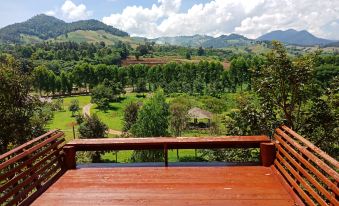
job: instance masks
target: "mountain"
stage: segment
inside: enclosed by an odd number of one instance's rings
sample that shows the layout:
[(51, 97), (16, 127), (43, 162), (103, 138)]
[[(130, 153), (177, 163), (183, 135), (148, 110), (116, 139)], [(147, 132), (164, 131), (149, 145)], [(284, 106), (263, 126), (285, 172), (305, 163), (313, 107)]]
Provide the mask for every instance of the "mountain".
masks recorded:
[(228, 35), (222, 35), (218, 37), (215, 38), (210, 36), (204, 35), (185, 36), (167, 37), (161, 37), (151, 40), (158, 44), (167, 44), (180, 46), (191, 47), (198, 47), (202, 46), (206, 48), (222, 48), (232, 46), (246, 46), (251, 45), (254, 41), (247, 38), (243, 36), (236, 34), (232, 34)]
[(192, 36), (185, 36), (167, 37), (161, 37), (151, 40), (158, 44), (167, 44), (180, 46), (191, 47), (198, 47), (200, 46), (206, 41), (213, 39), (213, 37), (205, 35), (196, 35)]
[(330, 43), (334, 41), (330, 40), (319, 38), (313, 35), (307, 31), (306, 30), (298, 31), (297, 31), (293, 29), (289, 29), (284, 31), (280, 30), (273, 31), (263, 35), (258, 38), (257, 39), (257, 40), (264, 41), (269, 41), (276, 40), (280, 41), (284, 43), (297, 45), (306, 46), (321, 45), (325, 45)]
[(255, 41), (249, 39), (241, 35), (235, 34), (231, 34), (229, 35), (222, 35), (218, 37), (205, 41), (202, 45), (203, 47), (208, 48), (222, 48), (234, 46), (248, 46), (254, 43)]
[(335, 41), (337, 42), (332, 42), (328, 44), (324, 45), (324, 47), (339, 47), (339, 41)]
[(41, 14), (21, 23), (16, 23), (5, 27), (0, 30), (0, 41), (8, 43), (23, 43), (23, 36), (27, 36), (31, 39), (36, 40), (46, 40), (51, 38), (55, 38), (61, 35), (65, 35), (68, 33), (80, 30), (84, 30), (97, 31), (101, 30), (113, 35), (122, 37), (129, 36), (126, 32), (120, 30), (96, 20), (85, 20), (69, 23), (63, 21), (54, 17)]

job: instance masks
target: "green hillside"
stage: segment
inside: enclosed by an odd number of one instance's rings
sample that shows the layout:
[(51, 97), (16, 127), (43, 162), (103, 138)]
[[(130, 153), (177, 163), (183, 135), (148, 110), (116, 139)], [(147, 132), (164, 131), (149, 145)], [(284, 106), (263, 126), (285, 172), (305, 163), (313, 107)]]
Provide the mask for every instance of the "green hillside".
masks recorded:
[(105, 31), (101, 30), (96, 31), (86, 30), (79, 30), (77, 31), (72, 32), (65, 34), (67, 35), (61, 35), (55, 38), (51, 38), (47, 40), (49, 41), (53, 41), (60, 42), (71, 41), (79, 43), (83, 42), (92, 43), (105, 42), (106, 45), (111, 45), (119, 41), (120, 41), (131, 44), (132, 46), (143, 42), (141, 38), (135, 38), (127, 36), (122, 37), (120, 36), (113, 35)]
[(34, 17), (24, 22), (20, 23), (13, 24), (0, 29), (0, 41), (4, 43), (27, 43), (28, 39), (37, 40), (46, 40), (51, 38), (55, 38), (61, 35), (65, 35), (71, 32), (82, 30), (98, 31), (101, 30), (113, 35), (122, 37), (129, 36), (128, 33), (107, 25), (97, 20), (85, 20), (69, 23), (67, 23), (57, 18), (41, 14)]

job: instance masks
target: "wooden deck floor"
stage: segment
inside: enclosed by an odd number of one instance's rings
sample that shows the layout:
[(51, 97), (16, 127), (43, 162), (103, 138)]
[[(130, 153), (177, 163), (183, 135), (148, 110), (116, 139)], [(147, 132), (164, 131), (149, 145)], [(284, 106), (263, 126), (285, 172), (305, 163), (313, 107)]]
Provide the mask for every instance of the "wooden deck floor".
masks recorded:
[(73, 170), (69, 170), (33, 203), (33, 205), (140, 205), (230, 205), (234, 206), (239, 205), (266, 205), (283, 206), (296, 205), (292, 196), (286, 189), (273, 168), (258, 166), (234, 166), (232, 167), (130, 167), (106, 168), (84, 168)]

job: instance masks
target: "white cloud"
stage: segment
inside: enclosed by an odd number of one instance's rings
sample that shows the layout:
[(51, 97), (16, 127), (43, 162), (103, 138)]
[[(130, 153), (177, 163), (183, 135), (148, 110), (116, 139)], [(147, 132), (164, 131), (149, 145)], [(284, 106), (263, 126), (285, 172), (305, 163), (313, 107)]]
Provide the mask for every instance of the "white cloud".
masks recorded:
[(92, 11), (88, 11), (85, 5), (83, 4), (76, 5), (70, 0), (66, 0), (62, 6), (61, 9), (61, 11), (64, 17), (69, 20), (81, 20), (89, 18), (92, 14)]
[(145, 8), (141, 6), (128, 6), (120, 13), (114, 13), (102, 19), (103, 22), (129, 32), (132, 35), (151, 37), (202, 34), (217, 36), (222, 34), (237, 33), (253, 38), (257, 37), (272, 30), (293, 28), (299, 30), (305, 29), (318, 36), (328, 38), (339, 39), (339, 0), (233, 0), (214, 0), (204, 4), (197, 4), (193, 6), (185, 12), (180, 12), (181, 0), (158, 0), (158, 4), (154, 4), (149, 8)]
[(45, 11), (47, 12), (43, 13), (49, 16), (55, 16), (56, 15), (56, 11), (52, 10), (48, 10), (50, 11)]

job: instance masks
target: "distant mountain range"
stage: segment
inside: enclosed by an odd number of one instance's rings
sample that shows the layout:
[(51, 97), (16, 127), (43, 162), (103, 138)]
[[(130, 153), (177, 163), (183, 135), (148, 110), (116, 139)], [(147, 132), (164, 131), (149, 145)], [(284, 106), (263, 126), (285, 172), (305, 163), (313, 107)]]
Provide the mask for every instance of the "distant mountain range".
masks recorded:
[[(24, 22), (10, 25), (0, 29), (0, 42), (5, 43), (32, 43), (41, 42), (47, 40), (55, 41), (98, 42), (103, 41), (106, 43), (111, 44), (118, 41), (123, 41), (135, 44), (141, 43), (146, 38), (136, 37), (129, 37), (128, 33), (107, 25), (97, 20), (86, 20), (68, 23), (56, 18), (42, 14), (40, 14)], [(264, 41), (268, 41), (277, 40), (287, 44), (306, 46), (312, 46), (316, 45), (325, 46), (339, 46), (339, 41), (335, 41), (319, 38), (305, 30), (299, 31), (290, 29), (285, 31), (277, 30), (263, 35), (256, 39), (249, 39), (241, 35), (236, 34), (222, 35), (218, 37), (214, 37), (205, 35), (181, 36), (173, 37), (161, 37), (149, 40), (154, 41), (159, 44), (166, 44), (190, 47), (219, 48), (232, 47), (245, 47), (260, 44)]]
[(270, 32), (259, 37), (257, 40), (266, 41), (278, 40), (287, 44), (300, 45), (304, 46), (323, 45), (324, 45), (332, 43), (335, 41), (319, 38), (317, 37), (305, 30), (299, 31), (297, 31), (293, 29), (288, 29), (290, 30), (283, 31), (279, 30)]
[(255, 42), (255, 41), (247, 38), (241, 35), (236, 34), (232, 34), (228, 35), (222, 35), (218, 37), (215, 38), (211, 36), (203, 35), (186, 36), (168, 37), (161, 37), (152, 39), (150, 39), (158, 44), (165, 44), (182, 46), (189, 47), (199, 47), (201, 46), (205, 48), (223, 48), (233, 46), (248, 46), (256, 43)]
[(264, 41), (268, 41), (277, 40), (282, 42), (286, 44), (294, 45), (307, 46), (313, 46), (317, 45), (322, 46), (335, 46), (339, 43), (332, 40), (330, 40), (319, 38), (313, 35), (306, 30), (298, 31), (291, 29), (284, 31), (279, 30), (270, 32), (261, 36), (256, 39), (249, 39), (241, 35), (236, 34), (224, 35), (215, 38), (210, 36), (202, 35), (187, 36), (167, 37), (163, 37), (157, 38), (152, 40), (159, 44), (164, 44), (177, 45), (184, 46), (197, 47), (201, 46), (207, 48), (211, 47), (216, 48), (222, 48), (232, 46), (248, 46), (256, 44)]
[(129, 36), (128, 33), (107, 25), (97, 20), (86, 20), (69, 23), (63, 21), (54, 17), (41, 14), (21, 23), (16, 23), (5, 27), (0, 30), (0, 41), (7, 43), (22, 43), (22, 37), (26, 35), (30, 36), (32, 39), (36, 39), (47, 40), (51, 38), (55, 38), (61, 35), (65, 35), (71, 32), (82, 30), (86, 30), (95, 31), (102, 30), (110, 34), (118, 36)]

